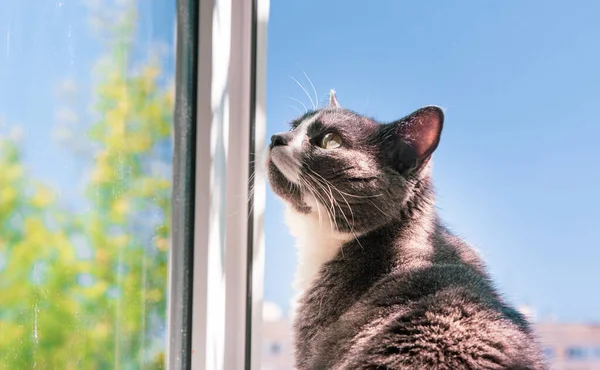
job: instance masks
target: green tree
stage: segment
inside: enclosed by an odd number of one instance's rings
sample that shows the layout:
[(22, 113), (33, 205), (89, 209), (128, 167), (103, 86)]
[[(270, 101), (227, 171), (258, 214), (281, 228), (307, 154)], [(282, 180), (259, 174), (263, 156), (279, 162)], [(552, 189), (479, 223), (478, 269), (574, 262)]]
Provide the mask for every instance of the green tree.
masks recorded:
[(94, 93), (96, 121), (86, 127), (85, 138), (95, 150), (86, 192), (86, 201), (91, 211), (79, 214), (60, 206), (52, 189), (34, 181), (24, 168), (18, 145), (7, 139), (0, 139), (0, 369), (151, 369), (163, 367), (164, 335), (166, 308), (167, 253), (169, 244), (170, 204), (170, 156), (173, 99), (172, 89), (161, 82), (162, 73), (158, 61), (148, 63), (131, 72), (129, 59), (134, 20), (133, 12), (112, 30), (111, 53), (99, 64), (100, 78)]

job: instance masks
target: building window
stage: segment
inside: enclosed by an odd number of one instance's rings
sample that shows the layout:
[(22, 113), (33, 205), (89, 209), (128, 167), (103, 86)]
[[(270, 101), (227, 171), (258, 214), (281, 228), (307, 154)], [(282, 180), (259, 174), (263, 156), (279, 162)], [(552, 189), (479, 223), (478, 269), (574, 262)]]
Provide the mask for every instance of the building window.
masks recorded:
[(283, 347), (281, 343), (277, 341), (266, 341), (263, 345), (263, 353), (266, 359), (267, 358), (276, 357), (281, 356)]
[(555, 352), (554, 348), (550, 347), (545, 347), (543, 350), (545, 358), (547, 359), (551, 359), (555, 357)]
[(270, 354), (275, 355), (280, 355), (282, 351), (280, 350), (282, 349), (280, 343), (276, 342), (272, 342), (270, 348)]
[(578, 347), (571, 347), (567, 348), (566, 353), (568, 359), (573, 360), (582, 360), (587, 358), (588, 356), (588, 352), (586, 348), (577, 346)]

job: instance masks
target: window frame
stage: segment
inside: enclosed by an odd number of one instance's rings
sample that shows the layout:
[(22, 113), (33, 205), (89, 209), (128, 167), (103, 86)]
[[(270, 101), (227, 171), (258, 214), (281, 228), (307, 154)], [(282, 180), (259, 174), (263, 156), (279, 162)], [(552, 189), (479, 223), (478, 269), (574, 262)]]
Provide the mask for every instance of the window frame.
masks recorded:
[(176, 83), (172, 212), (172, 230), (169, 267), (167, 342), (166, 366), (170, 369), (226, 369), (235, 368), (260, 369), (264, 254), (263, 218), (265, 202), (265, 180), (260, 171), (254, 172), (256, 149), (265, 147), (266, 61), (266, 32), (270, 0), (178, 0), (177, 5), (176, 58)]

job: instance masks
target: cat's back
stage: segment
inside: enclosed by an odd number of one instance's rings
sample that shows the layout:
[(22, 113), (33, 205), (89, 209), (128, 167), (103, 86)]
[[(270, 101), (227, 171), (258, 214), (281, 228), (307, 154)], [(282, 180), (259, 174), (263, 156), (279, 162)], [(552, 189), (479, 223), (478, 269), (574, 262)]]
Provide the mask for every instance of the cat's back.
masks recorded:
[(545, 369), (537, 350), (537, 345), (526, 321), (518, 312), (506, 305), (496, 292), (485, 274), (477, 256), (468, 246), (442, 229), (437, 236), (431, 239), (433, 250), (429, 263), (415, 269), (391, 268), (388, 273), (384, 274), (332, 324), (323, 332), (319, 355), (315, 356), (314, 368), (357, 369)]
[[(372, 311), (380, 314), (371, 317), (352, 339), (347, 352), (332, 368), (341, 369), (522, 369), (544, 369), (543, 363), (539, 357), (535, 341), (525, 320), (514, 310), (484, 296), (467, 284), (449, 284), (428, 294), (421, 292), (406, 294), (407, 289), (403, 289), (403, 295), (393, 295), (386, 292), (376, 297), (369, 302)], [(460, 269), (456, 267), (440, 267), (438, 273), (443, 274), (445, 269)], [(428, 278), (420, 282), (435, 284)], [(391, 289), (391, 283), (384, 289)]]

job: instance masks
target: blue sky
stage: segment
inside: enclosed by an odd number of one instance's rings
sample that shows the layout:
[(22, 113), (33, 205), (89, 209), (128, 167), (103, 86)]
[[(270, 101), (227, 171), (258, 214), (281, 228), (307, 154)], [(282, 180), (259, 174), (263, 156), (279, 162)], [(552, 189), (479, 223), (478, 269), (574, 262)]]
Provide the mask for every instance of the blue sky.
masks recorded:
[[(41, 3), (35, 0), (22, 0), (7, 3), (0, 14), (0, 135), (8, 135), (13, 127), (19, 126), (22, 130), (21, 141), (24, 158), (34, 177), (42, 179), (59, 191), (59, 201), (70, 206), (77, 206), (78, 197), (73, 197), (74, 191), (82, 196), (83, 186), (82, 175), (90, 164), (90, 158), (74, 156), (73, 148), (57, 139), (56, 134), (61, 117), (72, 117), (72, 127), (86, 127), (94, 122), (94, 113), (92, 109), (92, 96), (97, 60), (108, 52), (106, 41), (107, 30), (93, 26), (94, 20), (120, 10), (129, 0), (60, 0)], [(139, 2), (136, 37), (132, 61), (133, 67), (149, 59), (150, 55), (162, 46), (172, 47), (174, 36), (175, 4), (174, 0), (155, 0), (151, 2)], [(162, 52), (165, 74), (172, 75), (174, 70), (174, 55)], [(71, 94), (60, 93), (68, 86)]]
[[(424, 2), (376, 1), (366, 7), (362, 1), (308, 1), (297, 2), (271, 1), (268, 47), (267, 113), (269, 134), (286, 129), (286, 123), (299, 112), (289, 106), (302, 107), (289, 96), (310, 104), (308, 98), (289, 76), (302, 81), (312, 91), (302, 71), (310, 77), (323, 101), (329, 88), (336, 88), (341, 105), (384, 121), (396, 119), (426, 104), (438, 104), (446, 109), (445, 129), (433, 162), (440, 214), (449, 226), (481, 251), (499, 288), (513, 303), (534, 306), (540, 319), (554, 317), (564, 321), (600, 321), (600, 295), (597, 286), (600, 279), (600, 245), (596, 231), (600, 228), (599, 158), (600, 121), (596, 110), (600, 107), (600, 36), (600, 2), (588, 1), (573, 3), (554, 1), (500, 1)], [(265, 298), (287, 306), (295, 261), (293, 242), (282, 223), (282, 204), (269, 192), (267, 207), (267, 265)]]
[[(600, 2), (578, 0), (577, 7), (559, 1), (502, 1), (422, 2), (378, 1), (366, 7), (364, 1), (272, 1), (269, 28), (267, 98), (268, 134), (284, 130), (301, 105), (288, 97), (310, 103), (291, 75), (309, 87), (303, 71), (313, 80), (322, 101), (330, 88), (336, 88), (341, 105), (385, 121), (396, 119), (428, 103), (446, 108), (446, 122), (441, 144), (434, 158), (439, 211), (450, 227), (482, 252), (499, 287), (513, 303), (533, 306), (541, 318), (555, 316), (562, 321), (600, 321), (600, 295), (598, 291), (600, 248), (596, 231), (600, 227), (599, 150), (600, 123), (595, 109), (600, 106), (600, 22)], [(77, 81), (76, 112), (82, 121), (90, 118), (91, 65), (103, 49), (91, 33), (81, 0), (46, 2), (23, 0), (8, 3), (0, 14), (0, 117), (0, 134), (6, 134), (14, 123), (24, 127), (23, 148), (31, 172), (68, 194), (86, 164), (76, 161), (69, 150), (51, 137), (62, 102), (56, 96), (57, 87), (65, 80)], [(282, 223), (282, 204), (269, 191), (266, 220), (267, 262), (265, 298), (287, 308), (295, 262), (293, 243)], [(172, 43), (174, 1), (157, 0), (142, 6), (136, 58), (142, 60), (149, 46), (157, 42)], [(167, 58), (166, 70), (173, 69), (172, 59)]]

